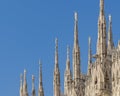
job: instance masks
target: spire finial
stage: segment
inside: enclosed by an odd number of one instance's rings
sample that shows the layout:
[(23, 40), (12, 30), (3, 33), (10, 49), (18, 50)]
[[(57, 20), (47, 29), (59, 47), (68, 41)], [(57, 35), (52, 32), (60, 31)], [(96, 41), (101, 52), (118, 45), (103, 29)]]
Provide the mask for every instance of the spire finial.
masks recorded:
[(69, 60), (70, 56), (70, 48), (68, 44), (67, 46), (67, 60)]
[(38, 62), (39, 66), (39, 88), (40, 86), (40, 72), (41, 74), (40, 70), (40, 66), (41, 62), (39, 58), (39, 64)]
[(41, 65), (41, 60), (39, 58), (39, 65)]
[(32, 75), (32, 92), (35, 88), (34, 83), (34, 79), (35, 79), (34, 75)]
[(91, 62), (92, 63), (91, 57), (92, 59), (91, 54), (92, 56), (91, 49), (91, 37), (89, 37), (89, 41), (88, 39), (89, 43), (88, 44), (89, 48), (88, 53), (88, 57), (89, 61), (88, 59), (90, 65)]
[(108, 36), (108, 50), (111, 50), (114, 46), (112, 33), (112, 17), (113, 16), (109, 15), (109, 23)]
[(42, 79), (42, 63), (39, 59), (39, 89), (38, 96), (44, 96), (43, 84)]
[(75, 15), (74, 18), (75, 16), (75, 21), (78, 21), (78, 13), (76, 11), (74, 15)]
[(91, 49), (91, 37), (89, 37), (89, 52)]
[(91, 49), (91, 37), (89, 37), (89, 52)]
[(20, 96), (23, 96), (23, 77), (21, 73), (20, 78)]
[(67, 44), (67, 55), (66, 66), (66, 70), (70, 70), (70, 48)]
[(26, 82), (26, 69), (24, 69), (24, 82)]
[(27, 88), (27, 84), (26, 75), (26, 70), (24, 68), (24, 78), (23, 91), (23, 95), (28, 96)]
[(56, 37), (55, 42), (55, 49), (57, 53), (58, 50), (58, 39)]
[(89, 47), (91, 44), (91, 37), (89, 37)]
[(91, 69), (92, 57), (91, 44), (91, 37), (89, 37), (88, 42), (88, 48), (89, 46), (88, 53), (88, 75), (91, 75)]
[(24, 74), (26, 74), (26, 69), (24, 69)]
[(100, 12), (103, 16), (104, 14), (104, 0), (100, 0)]
[(74, 47), (76, 47), (77, 49), (78, 45), (78, 13), (76, 11), (74, 14), (75, 21), (73, 22), (75, 22), (74, 29)]
[(109, 13), (109, 27), (108, 31), (112, 33), (112, 17)]
[(36, 96), (35, 91), (34, 79), (35, 79), (34, 75), (32, 75), (32, 96)]
[(26, 69), (24, 69), (24, 86), (28, 85), (27, 84), (26, 77)]
[(32, 76), (32, 80), (34, 83), (35, 78), (33, 74)]
[(110, 13), (109, 16), (109, 22), (112, 22), (112, 17)]
[(56, 37), (55, 42), (55, 68), (58, 68), (58, 39)]
[(23, 79), (23, 75), (21, 74), (20, 73), (20, 77), (21, 87), (22, 85)]
[(54, 78), (53, 82), (54, 86), (54, 93), (55, 91), (54, 96), (59, 96), (60, 94), (60, 89), (59, 91), (60, 87), (60, 75), (58, 61), (58, 39), (56, 37), (55, 42), (55, 63), (54, 74)]
[(38, 85), (42, 86), (42, 63), (39, 59), (39, 82), (40, 84)]

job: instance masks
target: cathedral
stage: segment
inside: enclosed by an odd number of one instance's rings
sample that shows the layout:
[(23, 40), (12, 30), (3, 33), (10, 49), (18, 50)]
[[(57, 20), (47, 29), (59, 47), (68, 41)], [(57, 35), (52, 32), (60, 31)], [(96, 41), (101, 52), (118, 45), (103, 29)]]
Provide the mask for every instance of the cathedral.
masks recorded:
[[(96, 54), (92, 54), (91, 43), (91, 39), (89, 36), (88, 43), (89, 46), (88, 51), (88, 67), (87, 74), (83, 74), (81, 71), (80, 49), (79, 43), (78, 32), (78, 15), (75, 11), (74, 16), (74, 40), (72, 56), (73, 60), (72, 61), (72, 66), (73, 70), (71, 72), (70, 65), (70, 58), (69, 45), (67, 48), (67, 54), (66, 67), (64, 75), (64, 93), (61, 92), (60, 79), (60, 73), (58, 59), (58, 41), (56, 38), (55, 43), (55, 64), (53, 76), (54, 77), (53, 82), (53, 95), (56, 96), (120, 96), (120, 72), (119, 74), (120, 66), (120, 40), (118, 41), (118, 45), (116, 46), (114, 46), (113, 38), (112, 33), (112, 17), (113, 16), (109, 15), (109, 25), (107, 29), (106, 25), (106, 19), (104, 9), (104, 0), (100, 0), (100, 10), (98, 20), (98, 33), (96, 49)], [(20, 96), (29, 96), (28, 94), (26, 76), (26, 70), (24, 70), (24, 75), (22, 76), (21, 74), (20, 91)], [(40, 66), (39, 71), (39, 83), (38, 96), (44, 96), (44, 90), (42, 80), (42, 66), (41, 62), (39, 62)], [(34, 76), (32, 76), (32, 96), (36, 96), (36, 93), (34, 85)], [(107, 33), (106, 29), (107, 30), (109, 31)], [(94, 57), (94, 62), (93, 60)]]

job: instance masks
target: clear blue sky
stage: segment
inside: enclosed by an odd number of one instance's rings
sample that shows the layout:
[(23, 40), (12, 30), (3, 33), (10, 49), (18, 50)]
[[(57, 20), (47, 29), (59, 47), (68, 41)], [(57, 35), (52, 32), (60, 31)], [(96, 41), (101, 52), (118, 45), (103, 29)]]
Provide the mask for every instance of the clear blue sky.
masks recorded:
[[(86, 73), (87, 69), (87, 64), (88, 42), (88, 36), (92, 36), (92, 49), (94, 54), (96, 49), (97, 29), (97, 25), (99, 10), (99, 0), (74, 0), (70, 1), (64, 0), (0, 0), (0, 94), (4, 96), (19, 96), (20, 75), (25, 68), (27, 71), (27, 78), (29, 94), (31, 94), (31, 75), (34, 73), (36, 81), (35, 79), (36, 92), (38, 89), (38, 63), (39, 57), (42, 61), (43, 65), (43, 81), (45, 96), (53, 96), (53, 81), (54, 59), (54, 53), (55, 45), (54, 43), (55, 37), (58, 37), (59, 45), (59, 61), (61, 76), (61, 89), (63, 92), (63, 83), (64, 77), (63, 79), (64, 74), (66, 59), (66, 47), (69, 43), (71, 50), (71, 66), (72, 64), (72, 55), (73, 39), (74, 17), (74, 12), (77, 11), (79, 19), (79, 40), (81, 52), (81, 68), (83, 73)], [(105, 5), (106, 19), (108, 22), (108, 14), (112, 14), (113, 23), (113, 27), (114, 41), (116, 45), (119, 38), (120, 40), (120, 0), (105, 0)]]

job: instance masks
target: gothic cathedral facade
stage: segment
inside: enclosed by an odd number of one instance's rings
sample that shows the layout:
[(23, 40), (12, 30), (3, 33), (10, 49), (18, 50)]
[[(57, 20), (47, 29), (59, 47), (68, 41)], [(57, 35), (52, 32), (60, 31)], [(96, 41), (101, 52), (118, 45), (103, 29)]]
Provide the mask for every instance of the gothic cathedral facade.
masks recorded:
[[(53, 76), (54, 76), (53, 81), (53, 88), (54, 86), (53, 92), (54, 90), (53, 95), (56, 96), (120, 96), (120, 72), (119, 74), (120, 66), (120, 40), (118, 41), (118, 45), (116, 46), (114, 46), (113, 38), (112, 33), (112, 18), (110, 14), (109, 17), (109, 21), (108, 32), (105, 30), (107, 29), (106, 25), (106, 21), (104, 9), (104, 0), (100, 0), (100, 10), (98, 20), (98, 33), (96, 50), (96, 54), (94, 55), (92, 54), (91, 45), (91, 39), (89, 36), (88, 43), (89, 46), (88, 51), (88, 69), (87, 74), (83, 74), (81, 71), (80, 66), (81, 66), (80, 53), (79, 41), (78, 34), (78, 15), (75, 11), (74, 18), (74, 40), (72, 56), (73, 58), (72, 62), (73, 66), (73, 74), (71, 71), (70, 66), (69, 45), (67, 48), (67, 54), (66, 67), (64, 75), (64, 93), (61, 93), (60, 86), (60, 74), (58, 58), (58, 41), (56, 38), (55, 43), (55, 66)], [(26, 69), (24, 72), (24, 77), (23, 79), (21, 75), (20, 94), (20, 96), (28, 96), (27, 86), (26, 75)], [(42, 81), (42, 65), (39, 61), (40, 65), (39, 78), (39, 83), (38, 96), (44, 96), (44, 93)], [(32, 96), (36, 96), (36, 94), (34, 84), (34, 76), (32, 76)], [(95, 60), (93, 61), (92, 59), (94, 58)]]

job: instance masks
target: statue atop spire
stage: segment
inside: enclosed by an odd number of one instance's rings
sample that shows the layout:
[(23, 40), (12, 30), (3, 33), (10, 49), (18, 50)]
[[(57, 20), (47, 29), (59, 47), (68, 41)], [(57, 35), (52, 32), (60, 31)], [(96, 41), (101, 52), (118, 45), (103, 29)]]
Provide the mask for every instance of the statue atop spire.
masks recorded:
[(112, 17), (113, 16), (109, 15), (109, 23), (112, 23)]
[(20, 78), (20, 96), (23, 96), (23, 77), (21, 73)]
[(35, 89), (34, 80), (35, 78), (33, 74), (32, 77), (32, 96), (36, 96)]
[(40, 60), (39, 61), (39, 87), (38, 96), (44, 96), (44, 93), (42, 81), (42, 64)]
[(28, 96), (27, 85), (26, 74), (26, 70), (24, 70), (24, 77), (23, 90), (23, 96)]
[(58, 39), (56, 37), (55, 42), (55, 68), (58, 68)]
[(91, 37), (89, 37), (88, 48), (89, 46), (88, 54), (89, 52), (88, 59), (89, 63), (92, 63), (92, 58), (91, 60), (92, 56), (92, 54), (91, 50), (92, 52), (91, 47)]
[(24, 69), (24, 83), (26, 83), (26, 69)]
[(114, 46), (112, 33), (112, 17), (113, 16), (109, 15), (109, 23), (108, 36), (108, 49), (110, 52), (111, 48), (112, 50)]
[(34, 82), (35, 78), (33, 74), (32, 77), (32, 90), (35, 90), (35, 87)]
[(100, 0), (100, 15), (102, 15), (103, 17), (104, 13), (104, 0)]
[(22, 89), (23, 81), (23, 75), (21, 73), (20, 78), (20, 83)]
[(92, 61), (92, 56), (91, 43), (91, 38), (89, 36), (88, 45), (89, 49), (88, 50), (88, 75), (91, 75), (91, 67), (90, 69)]
[(55, 42), (55, 51), (58, 52), (58, 39), (56, 37)]
[(42, 86), (42, 64), (40, 60), (39, 61), (39, 82), (40, 84), (38, 85)]
[(75, 11), (74, 16), (75, 21), (73, 22), (75, 22), (74, 29), (74, 47), (76, 48), (80, 47), (79, 46), (78, 42), (79, 44), (78, 39), (78, 13), (76, 12)]
[(65, 68), (69, 69), (70, 67), (70, 48), (71, 47), (67, 46), (67, 62), (66, 60), (67, 66), (66, 64), (67, 67)]
[(78, 15), (76, 11), (74, 15), (75, 15), (74, 18), (75, 16), (75, 21), (78, 21)]

